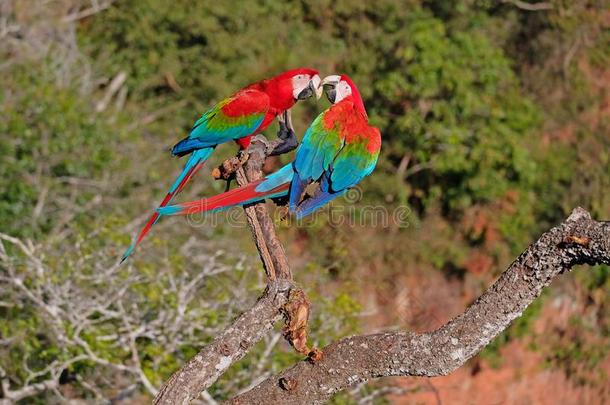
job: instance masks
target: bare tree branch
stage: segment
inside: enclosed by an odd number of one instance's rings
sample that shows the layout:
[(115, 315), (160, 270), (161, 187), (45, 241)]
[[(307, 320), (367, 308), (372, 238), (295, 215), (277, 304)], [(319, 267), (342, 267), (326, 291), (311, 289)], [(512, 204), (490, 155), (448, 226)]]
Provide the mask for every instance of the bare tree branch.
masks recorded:
[(96, 103), (95, 108), (96, 112), (101, 112), (105, 110), (115, 94), (121, 89), (127, 78), (127, 73), (124, 71), (120, 71), (110, 82), (104, 95), (102, 99)]
[[(165, 404), (188, 403), (217, 380), (232, 364), (240, 359), (271, 330), (273, 324), (282, 318), (283, 310), (293, 291), (299, 291), (292, 282), (292, 275), (283, 247), (276, 235), (274, 226), (265, 206), (265, 201), (245, 207), (246, 215), (269, 282), (266, 290), (253, 307), (241, 315), (228, 327), (170, 378), (159, 391), (154, 401), (155, 404)], [(242, 168), (241, 161), (233, 167), (239, 185), (243, 186), (262, 177), (262, 167), (266, 158), (279, 141), (269, 142), (262, 136), (256, 136), (251, 144), (246, 161)]]
[(322, 360), (314, 364), (309, 361), (303, 361), (275, 376), (271, 377), (253, 389), (230, 400), (234, 404), (267, 403), (296, 404), (310, 404), (323, 403), (334, 394), (349, 387), (371, 379), (387, 376), (436, 376), (449, 374), (476, 354), (510, 325), (555, 277), (579, 264), (610, 264), (610, 222), (593, 221), (586, 210), (577, 207), (566, 221), (544, 234), (514, 261), (492, 286), (463, 313), (435, 331), (421, 334), (402, 332), (393, 332), (362, 336), (349, 337), (333, 343), (324, 348), (324, 356)]
[[(192, 257), (193, 263), (202, 263), (201, 267), (189, 274), (185, 272), (177, 276), (163, 269), (153, 277), (166, 277), (170, 279), (165, 293), (175, 297), (176, 307), (158, 307), (153, 317), (149, 307), (135, 300), (132, 291), (135, 286), (147, 282), (145, 277), (131, 267), (105, 267), (103, 260), (97, 261), (93, 272), (73, 272), (69, 278), (60, 277), (47, 266), (47, 251), (30, 241), (0, 233), (0, 306), (30, 306), (43, 315), (46, 337), (58, 344), (58, 353), (46, 364), (40, 364), (24, 354), (19, 367), (25, 374), (16, 374), (10, 362), (0, 365), (0, 404), (8, 404), (50, 391), (63, 402), (60, 386), (60, 376), (77, 363), (96, 363), (112, 375), (120, 375), (119, 397), (129, 397), (141, 386), (153, 396), (159, 391), (144, 371), (151, 364), (144, 364), (139, 339), (159, 341), (168, 352), (177, 353), (179, 347), (201, 345), (200, 334), (216, 336), (222, 331), (214, 327), (204, 328), (195, 322), (188, 308), (196, 299), (196, 293), (208, 277), (228, 271), (230, 267), (217, 264), (214, 257), (202, 256), (202, 260)], [(87, 381), (88, 376), (76, 375), (80, 385), (101, 400), (106, 400), (95, 382)], [(1, 339), (0, 343), (12, 350), (18, 343), (10, 334), (8, 339)], [(109, 356), (106, 348), (102, 350), (95, 342), (103, 342), (102, 347), (112, 347), (117, 353), (125, 352), (118, 356)], [(120, 275), (122, 282), (114, 284), (111, 280)], [(245, 290), (233, 287), (237, 294), (244, 294)], [(212, 303), (212, 307), (220, 304)]]
[[(283, 246), (277, 237), (273, 223), (269, 215), (264, 202), (245, 207), (245, 210), (250, 227), (268, 278), (272, 280), (276, 278), (293, 279)], [(248, 151), (248, 159), (244, 166), (237, 168), (236, 175), (237, 181), (240, 186), (243, 186), (262, 177), (262, 167), (266, 158), (275, 147), (279, 139), (273, 142), (269, 142), (262, 136), (258, 136), (254, 138)]]

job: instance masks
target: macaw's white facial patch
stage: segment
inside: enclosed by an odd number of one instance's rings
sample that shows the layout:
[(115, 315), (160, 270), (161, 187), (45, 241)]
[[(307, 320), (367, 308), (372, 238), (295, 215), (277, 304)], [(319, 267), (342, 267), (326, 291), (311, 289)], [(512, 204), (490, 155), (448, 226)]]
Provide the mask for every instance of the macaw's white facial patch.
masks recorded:
[(352, 91), (350, 85), (345, 81), (340, 81), (335, 87), (336, 94), (335, 97), (334, 103), (338, 103), (340, 101), (344, 99), (352, 94)]
[(310, 75), (304, 74), (300, 74), (292, 77), (292, 82), (293, 96), (295, 99), (299, 99), (299, 95), (307, 88), (309, 87), (311, 79)]

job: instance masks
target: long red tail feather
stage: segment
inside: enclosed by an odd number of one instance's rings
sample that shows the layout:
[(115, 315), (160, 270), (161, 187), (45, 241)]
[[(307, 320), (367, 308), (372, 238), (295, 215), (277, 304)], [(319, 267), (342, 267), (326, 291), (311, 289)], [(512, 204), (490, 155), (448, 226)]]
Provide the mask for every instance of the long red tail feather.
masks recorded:
[(191, 202), (179, 204), (157, 210), (163, 215), (186, 215), (222, 209), (245, 204), (263, 199), (267, 197), (287, 192), (289, 188), (289, 183), (283, 184), (273, 189), (262, 192), (257, 192), (255, 188), (264, 180), (260, 180), (241, 187), (240, 187), (218, 195)]

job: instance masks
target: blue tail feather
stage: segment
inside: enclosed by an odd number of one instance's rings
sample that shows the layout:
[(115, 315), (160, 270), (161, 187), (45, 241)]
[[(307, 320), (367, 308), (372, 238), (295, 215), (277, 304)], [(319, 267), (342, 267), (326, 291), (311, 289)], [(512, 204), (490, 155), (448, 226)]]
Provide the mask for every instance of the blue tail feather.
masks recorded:
[(310, 198), (306, 199), (297, 207), (296, 212), (296, 218), (299, 220), (308, 215), (312, 213), (335, 198), (345, 193), (346, 190), (343, 190), (337, 193), (326, 191), (319, 190), (317, 194)]
[(295, 212), (302, 195), (309, 182), (306, 180), (301, 179), (298, 173), (296, 173), (292, 181), (290, 191), (290, 195), (289, 208), (291, 212)]
[(183, 156), (194, 151), (201, 150), (205, 149), (211, 145), (202, 142), (199, 138), (185, 138), (176, 144), (172, 149), (172, 154), (178, 156)]
[(206, 161), (213, 152), (214, 148), (210, 147), (208, 148), (200, 149), (193, 152), (187, 161), (181, 172), (172, 185), (168, 192), (169, 193), (174, 193), (179, 187), (182, 182), (191, 170), (200, 163)]
[[(188, 159), (180, 174), (174, 182), (165, 198), (160, 205), (162, 207), (170, 203), (179, 192), (181, 188), (188, 182), (198, 167), (196, 167), (207, 160), (213, 151), (214, 147), (209, 147), (203, 149), (195, 150)], [(134, 242), (130, 246), (124, 254), (121, 260), (121, 263), (125, 261), (132, 253), (152, 227), (157, 223), (161, 216), (159, 213), (155, 212), (141, 231)]]
[(273, 189), (283, 184), (289, 183), (293, 180), (294, 172), (292, 163), (289, 163), (277, 171), (273, 173), (268, 176), (257, 186), (255, 190), (262, 193)]
[(312, 213), (335, 198), (344, 194), (348, 190), (343, 190), (336, 192), (332, 191), (330, 178), (328, 173), (324, 173), (321, 179), (319, 189), (315, 195), (306, 199), (297, 206), (295, 211), (297, 219), (300, 219)]

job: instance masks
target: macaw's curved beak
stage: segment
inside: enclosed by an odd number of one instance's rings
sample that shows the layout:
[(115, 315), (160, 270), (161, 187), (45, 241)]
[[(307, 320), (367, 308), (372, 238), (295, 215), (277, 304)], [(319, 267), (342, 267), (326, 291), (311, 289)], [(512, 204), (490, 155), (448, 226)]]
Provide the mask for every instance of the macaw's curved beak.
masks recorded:
[(320, 87), (321, 80), (318, 75), (314, 75), (310, 81), (309, 80), (308, 86), (303, 89), (297, 96), (297, 100), (304, 100), (314, 95), (315, 94), (318, 100), (321, 96), (322, 91), (318, 89)]
[(326, 91), (327, 98), (331, 104), (334, 104), (336, 99), (336, 89), (333, 87), (329, 88)]
[(334, 104), (336, 97), (336, 91), (335, 87), (339, 83), (341, 79), (339, 75), (331, 75), (324, 78), (321, 82), (319, 87), (321, 92), (324, 86), (328, 86), (326, 90), (326, 94), (329, 101)]
[(309, 84), (313, 87), (316, 97), (317, 101), (318, 100), (322, 97), (323, 87), (321, 83), (321, 79), (319, 75), (314, 75), (311, 80)]

